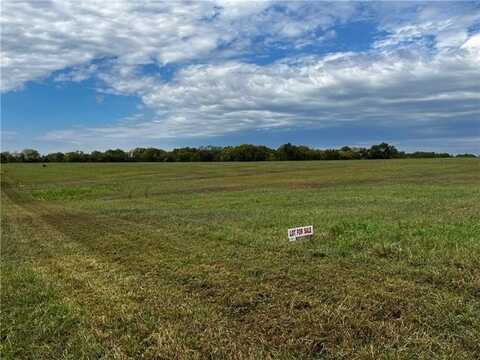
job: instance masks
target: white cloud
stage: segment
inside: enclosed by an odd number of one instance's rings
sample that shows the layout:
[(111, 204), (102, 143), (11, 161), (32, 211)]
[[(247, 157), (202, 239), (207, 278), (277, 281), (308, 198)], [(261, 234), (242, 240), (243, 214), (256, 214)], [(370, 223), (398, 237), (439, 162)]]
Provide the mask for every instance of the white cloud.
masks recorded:
[[(478, 69), (477, 35), (468, 40), (462, 49), (458, 49), (447, 56), (443, 53), (432, 56), (429, 52), (419, 53), (416, 49), (407, 55), (404, 49), (396, 53), (376, 51), (357, 53), (334, 54), (323, 57), (302, 57), (292, 61), (280, 61), (267, 66), (232, 62), (210, 65), (192, 65), (181, 69), (169, 83), (155, 81), (151, 78), (131, 77), (122, 78), (117, 75), (104, 79), (110, 88), (119, 93), (139, 95), (146, 106), (157, 111), (157, 117), (152, 121), (140, 122), (130, 126), (82, 129), (80, 132), (110, 137), (170, 138), (175, 137), (202, 137), (255, 129), (264, 129), (294, 126), (329, 126), (344, 122), (401, 123), (406, 126), (425, 121), (476, 119), (480, 118), (480, 73)], [(78, 132), (54, 132), (47, 135), (47, 139), (78, 139)]]
[(66, 72), (61, 73), (56, 76), (54, 80), (58, 82), (65, 82), (69, 81), (74, 82), (79, 82), (87, 79), (93, 76), (98, 70), (98, 66), (94, 64), (84, 65), (76, 66)]
[[(327, 28), (333, 25), (337, 18), (340, 20), (352, 14), (352, 5), (329, 6), (319, 17), (308, 13), (304, 3), (282, 3), (282, 12), (268, 1), (165, 1), (143, 2), (120, 0), (100, 2), (93, 0), (14, 1), (3, 1), (1, 18), (2, 30), (2, 79), (1, 90), (8, 91), (21, 88), (26, 82), (48, 76), (52, 72), (75, 66), (80, 67), (96, 59), (111, 58), (120, 65), (137, 66), (151, 63), (166, 64), (192, 60), (199, 61), (217, 51), (217, 56), (232, 54), (229, 47), (236, 53), (247, 51), (252, 39), (259, 35), (265, 36), (265, 44), (281, 40), (298, 38), (319, 28)], [(218, 50), (224, 44), (230, 44), (226, 49)], [(292, 9), (297, 10), (295, 14), (287, 15)], [(336, 8), (343, 10), (335, 16)]]
[[(358, 4), (347, 2), (325, 3), (321, 2), (219, 1), (176, 2), (96, 1), (54, 0), (50, 2), (22, 1), (4, 1), (2, 15), (2, 91), (20, 89), (26, 82), (44, 78), (58, 70), (56, 81), (81, 81), (92, 76), (100, 81), (99, 93), (136, 95), (156, 115), (151, 118), (118, 123), (105, 127), (82, 126), (78, 128), (52, 131), (44, 136), (44, 140), (70, 142), (75, 144), (90, 143), (99, 139), (164, 139), (182, 137), (212, 136), (255, 129), (329, 126), (345, 122), (392, 123), (409, 126), (422, 121), (479, 119), (480, 83), (480, 35), (473, 33), (472, 27), (480, 22), (480, 12), (475, 4), (392, 3)], [(274, 47), (300, 49), (317, 42), (335, 41), (335, 25), (355, 20), (372, 21), (385, 33), (369, 49), (359, 52), (339, 52), (320, 56), (305, 54), (264, 65), (242, 62), (243, 56)], [(145, 64), (163, 65), (174, 64), (179, 68), (168, 82), (159, 74), (141, 72)]]
[(398, 140), (386, 140), (390, 143), (395, 143), (396, 146), (401, 149), (408, 152), (423, 151), (431, 151), (453, 153), (453, 154), (468, 153), (480, 154), (480, 137), (474, 134), (470, 137), (428, 137)]
[(412, 42), (419, 42), (432, 41), (437, 49), (441, 49), (461, 46), (468, 37), (468, 29), (480, 21), (480, 4), (469, 2), (403, 2), (395, 4), (386, 4), (376, 5), (373, 10), (379, 13), (380, 28), (388, 33), (387, 37), (378, 41), (375, 46), (378, 48), (389, 47), (396, 47), (404, 45), (411, 46)]
[(156, 2), (144, 5), (138, 2), (118, 1), (97, 2), (92, 0), (78, 1), (68, 0), (47, 2), (27, 1), (7, 1), (3, 3), (2, 20), (2, 89), (6, 91), (20, 87), (27, 81), (47, 76), (52, 72), (76, 65), (84, 64), (98, 58), (108, 57), (117, 59), (119, 63), (136, 65), (148, 63), (155, 59), (161, 62), (174, 61), (176, 44), (190, 47), (189, 52), (183, 52), (177, 57), (186, 58), (188, 53), (193, 58), (213, 47), (218, 39), (218, 34), (207, 34), (207, 29), (198, 25), (200, 15), (206, 12), (207, 4), (202, 2), (185, 4), (178, 7), (169, 2), (162, 3)]

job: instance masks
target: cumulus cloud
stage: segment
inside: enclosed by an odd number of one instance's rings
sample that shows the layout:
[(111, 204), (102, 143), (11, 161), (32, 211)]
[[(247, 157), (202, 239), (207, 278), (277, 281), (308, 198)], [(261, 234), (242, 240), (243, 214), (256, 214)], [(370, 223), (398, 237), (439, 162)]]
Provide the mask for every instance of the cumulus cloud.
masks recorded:
[[(390, 123), (412, 126), (417, 122), (479, 120), (480, 82), (480, 36), (478, 32), (480, 12), (476, 3), (449, 4), (417, 3), (351, 3), (243, 1), (153, 2), (109, 1), (101, 4), (95, 0), (75, 1), (54, 1), (49, 2), (5, 2), (2, 14), (2, 90), (9, 91), (19, 89), (27, 82), (48, 76), (55, 72), (55, 81), (82, 81), (92, 76), (100, 81), (99, 93), (138, 96), (144, 105), (154, 113), (153, 117), (99, 127), (84, 125), (78, 128), (50, 131), (42, 139), (81, 144), (97, 139), (204, 137), (255, 129), (332, 126), (349, 122)], [(245, 60), (246, 55), (273, 49), (302, 49), (321, 42), (335, 41), (335, 25), (365, 20), (377, 25), (378, 33), (370, 48), (357, 52), (334, 52), (329, 54), (297, 53), (267, 64), (258, 64)], [(174, 63), (177, 69), (170, 80), (159, 72), (144, 72), (142, 67), (149, 64), (160, 67)]]
[[(326, 6), (320, 17), (308, 12), (305, 3), (285, 2), (273, 7), (270, 1), (166, 1), (142, 2), (123, 0), (100, 2), (93, 0), (66, 0), (32, 1), (5, 1), (2, 5), (1, 23), (2, 27), (2, 92), (19, 89), (28, 81), (42, 78), (56, 71), (70, 67), (80, 67), (96, 59), (112, 58), (118, 65), (137, 66), (153, 63), (162, 65), (193, 60), (204, 60), (213, 53), (218, 57), (232, 53), (228, 51), (231, 47), (235, 54), (244, 51), (248, 52), (252, 41), (261, 35), (265, 44), (288, 40), (294, 41), (320, 28), (324, 29), (352, 14), (353, 5)], [(77, 71), (76, 75), (63, 75), (58, 79), (84, 79)], [(342, 10), (335, 15), (335, 8)]]
[[(140, 2), (112, 1), (101, 3), (89, 0), (79, 2), (66, 0), (46, 2), (30, 1), (8, 1), (3, 3), (2, 20), (2, 91), (20, 88), (25, 82), (46, 76), (54, 71), (77, 65), (84, 64), (98, 58), (115, 58), (121, 63), (134, 65), (148, 63), (154, 60), (165, 62), (183, 59), (189, 56), (196, 57), (214, 47), (219, 35), (214, 33), (208, 33), (207, 28), (196, 25), (202, 14), (207, 14), (206, 4), (202, 2), (185, 4), (178, 7), (169, 2), (162, 3), (154, 2), (149, 5), (144, 5)], [(191, 47), (189, 52), (179, 51), (183, 47)]]
[(478, 3), (466, 2), (431, 2), (427, 3), (417, 2), (403, 2), (395, 4), (380, 4), (373, 9), (378, 13), (379, 27), (387, 33), (386, 37), (378, 41), (375, 45), (377, 48), (388, 47), (410, 46), (416, 42), (424, 46), (428, 41), (439, 50), (447, 48), (453, 48), (461, 46), (467, 39), (469, 30), (471, 27), (478, 24), (480, 20), (480, 6)]
[[(279, 128), (289, 126), (330, 126), (338, 123), (360, 121), (373, 123), (400, 122), (405, 125), (412, 125), (419, 121), (432, 121), (446, 118), (467, 119), (480, 118), (480, 73), (478, 69), (480, 49), (476, 35), (472, 37), (459, 49), (447, 56), (414, 51), (406, 56), (405, 52), (389, 53), (376, 52), (336, 54), (323, 57), (304, 57), (288, 61), (280, 61), (267, 66), (234, 62), (211, 65), (192, 65), (180, 70), (170, 82), (149, 82), (140, 78), (121, 80), (117, 77), (106, 79), (110, 87), (121, 93), (129, 94), (136, 93), (140, 95), (144, 104), (157, 111), (158, 119), (154, 121), (142, 122), (130, 127), (118, 127), (87, 130), (93, 133), (100, 133), (104, 136), (161, 138), (181, 136), (209, 136), (253, 129)], [(50, 139), (75, 137), (76, 133), (55, 132), (48, 135)]]

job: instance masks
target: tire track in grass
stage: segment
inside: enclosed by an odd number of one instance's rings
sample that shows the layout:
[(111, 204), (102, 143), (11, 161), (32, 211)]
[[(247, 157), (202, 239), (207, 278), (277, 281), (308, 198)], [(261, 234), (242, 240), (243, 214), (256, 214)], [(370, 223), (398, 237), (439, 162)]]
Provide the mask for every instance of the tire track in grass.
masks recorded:
[[(393, 292), (378, 292), (378, 296), (383, 300), (376, 300), (375, 306), (380, 306), (380, 311), (371, 308), (372, 316), (384, 323), (379, 327), (385, 329), (393, 338), (398, 338), (400, 335), (395, 333), (395, 327), (391, 328), (390, 319), (395, 320), (404, 313), (415, 313), (414, 305), (422, 307), (423, 305), (419, 303), (406, 307), (403, 311), (399, 312), (395, 309), (396, 302), (402, 299), (401, 294), (406, 290), (411, 294), (407, 297), (414, 298), (430, 298), (432, 290), (438, 297), (443, 298), (444, 306), (448, 305), (449, 301), (457, 302), (461, 300), (457, 289), (449, 289), (445, 286), (438, 287), (439, 284), (435, 284), (434, 288), (429, 284), (425, 286), (419, 286), (414, 279), (406, 279), (403, 275), (389, 277), (381, 276), (377, 276), (376, 284), (386, 283), (379, 288), (382, 288), (385, 284), (389, 287), (398, 283)], [(244, 315), (251, 319), (253, 326), (257, 321), (256, 317), (261, 311), (265, 298), (265, 294), (261, 294), (262, 289), (260, 288), (244, 297), (241, 297), (228, 305), (229, 309), (235, 314), (240, 314), (241, 321), (246, 321)], [(179, 276), (186, 286), (190, 287), (194, 291), (203, 295), (207, 301), (219, 302), (218, 298), (225, 298), (227, 292), (222, 292), (215, 294), (218, 289), (215, 283), (203, 280), (201, 275), (193, 278), (189, 277), (200, 269), (192, 265), (191, 270), (185, 269), (184, 276)], [(365, 272), (365, 277), (371, 277), (379, 274), (377, 272), (376, 264), (372, 264), (373, 268), (363, 266), (362, 268)], [(351, 269), (352, 271), (343, 272), (343, 276), (337, 273), (336, 280), (341, 280), (347, 277), (355, 278), (359, 274), (355, 274), (356, 269)], [(216, 273), (231, 270), (222, 265), (219, 269), (214, 263), (210, 268), (210, 272)], [(339, 271), (338, 266), (325, 266), (317, 269), (329, 273), (333, 271)], [(245, 283), (241, 278), (227, 279), (246, 287), (252, 287), (252, 283)], [(431, 335), (426, 328), (424, 333), (416, 333), (417, 338), (430, 338)], [(292, 282), (287, 281), (284, 285), (287, 289), (292, 286)], [(377, 285), (372, 285), (372, 288), (366, 292), (375, 292)], [(273, 254), (285, 259), (286, 254), (278, 253)], [(404, 336), (411, 332), (411, 328), (406, 327)], [(132, 227), (139, 226), (137, 222), (130, 222)], [(239, 295), (234, 292), (228, 297), (233, 298)], [(270, 311), (266, 320), (267, 320), (274, 314)], [(431, 340), (433, 341), (436, 336), (442, 337), (442, 334), (436, 334)], [(473, 352), (475, 348), (469, 344), (466, 348), (470, 347)], [(362, 294), (364, 289), (360, 288), (358, 295)], [(453, 342), (452, 346), (455, 346), (455, 339), (448, 339)], [(205, 246), (212, 244), (214, 242), (206, 242)], [(206, 279), (211, 279), (210, 274), (205, 276)], [(275, 310), (268, 304), (266, 306), (271, 310)], [(275, 294), (275, 290), (271, 289), (271, 293)], [(472, 337), (467, 341), (474, 341)], [(460, 302), (458, 306), (464, 306)], [(268, 290), (266, 296), (268, 301)], [(206, 270), (210, 267), (206, 265)], [(248, 333), (247, 328), (244, 332)], [(465, 305), (469, 306), (467, 301)], [(260, 303), (260, 307), (256, 306)], [(450, 290), (445, 293), (445, 290)], [(452, 296), (451, 300), (448, 298)]]
[[(18, 237), (27, 238), (32, 246), (47, 241), (56, 245), (42, 248), (41, 252), (22, 260), (14, 261), (17, 263), (26, 261), (32, 267), (32, 271), (46, 283), (55, 283), (56, 287), (62, 294), (62, 301), (76, 309), (82, 308), (90, 317), (89, 330), (95, 334), (95, 338), (100, 339), (108, 354), (116, 358), (135, 357), (145, 348), (144, 342), (158, 326), (154, 318), (158, 319), (162, 316), (154, 316), (153, 311), (137, 300), (134, 295), (128, 288), (138, 290), (141, 279), (130, 274), (126, 275), (124, 269), (113, 262), (103, 262), (100, 256), (91, 254), (89, 248), (84, 248), (77, 242), (70, 239), (42, 221), (39, 211), (46, 210), (37, 208), (33, 213), (21, 206), (12, 205), (8, 209), (8, 213), (16, 213), (18, 218), (24, 220), (29, 217), (28, 226), (25, 222), (15, 225)], [(125, 326), (133, 326), (139, 332), (143, 321), (151, 317), (150, 329), (143, 329), (141, 336), (132, 341), (127, 337), (134, 337), (131, 333), (124, 333)], [(156, 306), (166, 303), (165, 309), (173, 309), (166, 317), (176, 317), (174, 299), (179, 294), (172, 294), (172, 299), (163, 298), (152, 304)], [(169, 334), (177, 333), (175, 337), (182, 338), (181, 334), (170, 325)], [(12, 217), (6, 220), (11, 223), (15, 221)], [(43, 234), (48, 234), (48, 239), (43, 238)]]
[[(226, 310), (226, 314), (220, 313), (222, 316), (232, 314), (234, 318), (227, 316), (226, 320), (221, 318), (214, 322), (210, 321), (210, 326), (206, 326), (203, 321), (197, 321), (196, 327), (202, 329), (208, 339), (213, 337), (218, 341), (222, 338), (223, 349), (228, 349), (228, 345), (234, 344), (239, 337), (242, 339), (242, 346), (248, 348), (245, 354), (252, 353), (254, 349), (259, 347), (256, 343), (257, 339), (248, 329), (241, 325), (245, 318), (243, 315), (246, 309), (250, 313), (252, 309), (252, 302), (246, 297), (232, 301), (228, 300), (226, 309), (221, 295), (218, 299), (206, 297), (204, 292), (205, 288), (201, 285), (198, 288), (195, 282), (192, 283), (188, 277), (195, 270), (187, 271), (187, 281), (182, 284), (182, 278), (175, 280), (175, 285), (184, 285), (175, 287), (188, 290), (188, 297), (200, 296), (205, 304), (205, 300), (213, 301), (215, 305), (219, 299), (221, 303), (216, 305), (222, 310)], [(85, 268), (86, 263), (78, 260), (86, 260), (82, 257), (69, 257), (76, 260), (70, 267), (63, 259), (59, 259), (49, 266), (42, 268), (50, 274), (60, 273), (67, 278), (62, 278), (62, 282), (79, 281), (78, 277), (72, 277), (72, 273), (74, 274), (78, 268)], [(90, 279), (93, 289), (86, 288), (83, 286), (78, 287), (78, 294), (74, 293), (74, 298), (78, 295), (83, 295), (86, 291), (88, 295), (95, 296), (95, 292), (97, 292), (103, 288), (104, 284), (98, 282), (97, 279)], [(265, 346), (281, 348), (282, 343), (273, 344), (266, 338), (264, 338)], [(216, 328), (224, 329), (226, 334), (233, 334), (230, 336), (226, 336), (220, 337), (218, 332), (211, 332)], [(234, 289), (232, 294), (227, 297), (232, 299), (238, 293), (238, 289)], [(165, 344), (161, 335), (158, 341), (158, 335), (154, 337), (158, 343)], [(195, 304), (196, 311), (201, 311), (201, 304)], [(48, 226), (40, 232), (43, 233), (49, 233), (49, 228)], [(211, 352), (214, 350), (206, 348), (204, 352)], [(195, 327), (186, 333), (194, 335), (192, 332)], [(111, 294), (107, 294), (102, 297), (111, 297)], [(207, 309), (209, 316), (214, 315)], [(297, 355), (303, 353), (297, 349)], [(90, 295), (89, 291), (94, 291)], [(224, 296), (228, 295), (228, 290)], [(283, 333), (288, 335), (288, 331)], [(289, 347), (295, 345), (289, 344)], [(120, 302), (124, 302), (123, 298)], [(71, 301), (76, 301), (72, 298)], [(203, 343), (208, 343), (204, 340)]]
[[(218, 340), (222, 337), (222, 327), (227, 333), (226, 324), (222, 325), (222, 319), (204, 302), (191, 291), (185, 292), (183, 287), (175, 286), (175, 290), (167, 286), (162, 288), (157, 279), (150, 281), (144, 281), (143, 272), (133, 272), (117, 262), (98, 254), (91, 254), (93, 247), (85, 247), (77, 240), (73, 240), (44, 221), (48, 207), (22, 201), (22, 205), (15, 205), (23, 220), (29, 216), (28, 228), (25, 222), (18, 227), (22, 237), (30, 238), (33, 243), (40, 243), (44, 241), (54, 242), (55, 246), (45, 247), (42, 252), (30, 259), (34, 270), (46, 280), (55, 282), (61, 290), (65, 302), (77, 308), (82, 308), (90, 314), (91, 329), (106, 348), (107, 353), (117, 358), (136, 357), (143, 353), (160, 355), (168, 357), (177, 355), (178, 351), (193, 357), (201, 353), (197, 345), (187, 338), (195, 335), (194, 328), (188, 328), (194, 318), (193, 309), (198, 312), (207, 314), (213, 324), (202, 329)], [(134, 335), (122, 333), (127, 325), (139, 332), (133, 340), (128, 340)], [(204, 318), (195, 320), (196, 326), (203, 327)], [(251, 354), (258, 353), (258, 349), (249, 348)], [(158, 319), (164, 320), (163, 327), (159, 327)], [(48, 240), (42, 238), (42, 234), (49, 234)], [(112, 329), (112, 325), (120, 329)], [(204, 351), (213, 352), (213, 349)], [(65, 254), (60, 253), (65, 249)]]
[(99, 358), (102, 353), (101, 347), (88, 327), (85, 313), (65, 300), (59, 293), (60, 288), (49, 279), (44, 277), (35, 267), (35, 259), (32, 255), (24, 256), (25, 246), (32, 248), (40, 244), (31, 237), (25, 238), (23, 223), (19, 223), (18, 219), (25, 220), (24, 214), (19, 214), (21, 209), (12, 204), (4, 195), (2, 201), (2, 237), (1, 282), (2, 286), (1, 297), (2, 309), (1, 318), (2, 338), (0, 350), (2, 359), (40, 359), (61, 358), (68, 359)]
[[(98, 282), (98, 272), (105, 271), (93, 264), (93, 273), (85, 277), (92, 282), (91, 296), (105, 298), (113, 293), (96, 295), (96, 287), (114, 282), (113, 294), (120, 292), (120, 298), (113, 303), (123, 303), (129, 292), (121, 283), (130, 276), (132, 281), (127, 283), (133, 290), (138, 305), (144, 312), (146, 304), (152, 311), (154, 319), (158, 319), (157, 299), (166, 300), (162, 292), (175, 291), (174, 300), (180, 302), (181, 313), (188, 315), (171, 319), (170, 323), (175, 324), (162, 331), (150, 330), (150, 343), (139, 346), (140, 352), (144, 349), (144, 354), (159, 354), (159, 350), (184, 353), (191, 357), (214, 353), (225, 354), (229, 346), (237, 345), (237, 352), (244, 354), (262, 354), (266, 356), (270, 353), (303, 355), (307, 357), (336, 348), (351, 354), (361, 351), (367, 352), (370, 342), (383, 338), (391, 341), (400, 335), (408, 336), (410, 322), (405, 326), (389, 318), (389, 310), (395, 316), (394, 300), (387, 292), (379, 291), (375, 302), (365, 299), (359, 302), (358, 297), (378, 286), (382, 289), (380, 276), (377, 285), (358, 282), (374, 274), (364, 267), (365, 273), (359, 277), (353, 269), (342, 269), (342, 264), (327, 264), (314, 269), (336, 275), (323, 291), (317, 286), (312, 294), (335, 295), (334, 301), (342, 300), (341, 308), (334, 303), (313, 301), (305, 289), (306, 284), (289, 278), (289, 273), (279, 274), (284, 276), (269, 279), (266, 294), (258, 294), (264, 287), (242, 277), (230, 264), (226, 264), (228, 270), (235, 274), (235, 287), (222, 289), (231, 279), (214, 276), (224, 269), (214, 266), (199, 267), (195, 262), (186, 267), (182, 262), (184, 277), (179, 276), (176, 266), (161, 270), (171, 259), (154, 267), (157, 254), (145, 253), (149, 249), (147, 240), (142, 240), (150, 235), (153, 228), (143, 224), (121, 221), (127, 229), (137, 229), (139, 244), (145, 245), (136, 255), (128, 258), (128, 264), (120, 258), (128, 252), (128, 247), (117, 257), (111, 253), (101, 255), (100, 251), (108, 251), (110, 246), (98, 247), (98, 238), (83, 239), (93, 225), (98, 226), (97, 234), (108, 230), (116, 232), (113, 245), (129, 245), (134, 239), (115, 224), (119, 220), (103, 216), (94, 221), (88, 216), (75, 218), (76, 214), (68, 214), (52, 207), (45, 207), (41, 210), (30, 204), (34, 210), (44, 211), (40, 219), (46, 227), (45, 232), (53, 228), (68, 241), (81, 244), (81, 249), (117, 274), (118, 278), (106, 278)], [(393, 342), (400, 346), (408, 346), (415, 342), (424, 343), (426, 348), (439, 340), (436, 336), (432, 337), (426, 332), (420, 331), (411, 335), (407, 343), (400, 338)], [(88, 266), (88, 261), (82, 260), (71, 265), (59, 264), (66, 283), (79, 266)], [(182, 252), (164, 245), (162, 249), (170, 253), (171, 257), (194, 255), (198, 250), (198, 246)], [(407, 282), (393, 292), (399, 294), (403, 287), (412, 292), (408, 297), (424, 295), (419, 287)], [(386, 313), (378, 313), (380, 323), (372, 322), (370, 316), (374, 316), (375, 306), (382, 305), (387, 306)], [(299, 293), (287, 312), (284, 305), (293, 290)], [(158, 285), (158, 277), (170, 283), (159, 289), (151, 289)], [(279, 253), (280, 260), (291, 260), (291, 253)], [(216, 239), (212, 238), (207, 243), (209, 250), (213, 250)], [(146, 319), (133, 319), (134, 326), (144, 324)], [(351, 316), (363, 307), (363, 312), (358, 320)], [(135, 287), (138, 280), (152, 290)], [(315, 326), (316, 320), (323, 324), (312, 333), (310, 327)], [(344, 295), (350, 285), (354, 295)], [(213, 349), (208, 343), (215, 341), (220, 345)], [(86, 286), (82, 284), (77, 295), (81, 296)], [(365, 338), (365, 342), (354, 341), (354, 337)], [(196, 337), (195, 341), (188, 343), (188, 336)], [(205, 314), (195, 316), (192, 309)], [(153, 274), (148, 274), (149, 265), (153, 267)], [(114, 348), (121, 355), (122, 346)], [(102, 305), (94, 304), (90, 306), (102, 309)], [(48, 274), (56, 273), (48, 266)], [(109, 300), (104, 307), (112, 305)], [(200, 270), (200, 275), (192, 278)], [(175, 341), (177, 337), (185, 341)], [(240, 252), (249, 250), (245, 247)], [(149, 280), (148, 275), (155, 276)], [(408, 307), (404, 310), (411, 313)]]

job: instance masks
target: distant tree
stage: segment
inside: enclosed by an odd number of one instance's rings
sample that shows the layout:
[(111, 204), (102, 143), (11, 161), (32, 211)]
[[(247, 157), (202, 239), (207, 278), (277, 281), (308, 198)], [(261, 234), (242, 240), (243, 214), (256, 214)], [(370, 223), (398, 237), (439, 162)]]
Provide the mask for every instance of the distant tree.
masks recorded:
[(65, 159), (65, 155), (61, 152), (55, 152), (57, 153), (52, 153), (48, 154), (43, 157), (43, 161), (48, 162), (63, 162)]
[(373, 159), (389, 159), (397, 157), (398, 154), (398, 150), (393, 146), (386, 143), (382, 143), (378, 145), (374, 145), (369, 149), (368, 154), (368, 158)]
[(22, 152), (24, 162), (39, 162), (41, 159), (40, 153), (36, 150), (32, 149), (24, 149)]
[(174, 161), (185, 162), (199, 161), (198, 149), (189, 147), (185, 147), (183, 148), (177, 148), (172, 151), (172, 154), (174, 158)]
[(174, 154), (172, 153), (174, 152), (167, 152), (164, 159), (165, 162), (173, 162), (177, 161)]
[(361, 159), (368, 159), (369, 151), (368, 149), (363, 147), (358, 147), (360, 148), (353, 148), (353, 150), (355, 154), (356, 158)]
[(342, 160), (350, 160), (354, 159), (354, 155), (352, 151), (346, 151), (340, 150), (338, 151), (339, 155), (339, 159)]
[(13, 162), (23, 162), (24, 160), (24, 156), (23, 152), (14, 152), (11, 154), (13, 158)]
[(476, 158), (477, 156), (473, 154), (469, 153), (466, 153), (462, 154), (458, 154), (454, 157), (461, 158)]
[(152, 160), (147, 158), (145, 154), (147, 149), (138, 147), (130, 151), (130, 157), (131, 157), (133, 161), (139, 162), (150, 161), (154, 161)]
[(355, 155), (353, 151), (350, 147), (346, 146), (344, 146), (338, 151), (339, 153), (339, 158), (342, 160), (351, 160), (355, 158)]
[(161, 149), (153, 148), (147, 148), (147, 152), (146, 153), (148, 158), (152, 160), (149, 161), (153, 161), (160, 162), (166, 161), (167, 156), (167, 152)]
[(340, 158), (340, 153), (338, 150), (332, 149), (328, 149), (323, 152), (323, 159), (326, 160), (339, 160)]
[(451, 155), (447, 153), (437, 153), (433, 152), (417, 151), (418, 152), (410, 153), (406, 154), (404, 153), (403, 157), (412, 158), (446, 158), (451, 157)]
[(222, 153), (221, 158), (224, 161), (264, 161), (273, 159), (274, 155), (274, 151), (266, 146), (260, 146), (249, 144), (244, 144), (234, 147), (226, 147)]
[(126, 152), (120, 149), (109, 149), (103, 153), (103, 161), (110, 162), (124, 162), (129, 160)]
[(313, 156), (312, 150), (305, 146), (299, 146), (293, 145), (290, 143), (282, 145), (278, 148), (276, 152), (276, 156), (277, 160), (291, 160), (289, 161), (298, 160), (308, 160), (310, 156)]
[[(368, 149), (361, 147), (353, 147), (345, 146), (339, 149), (330, 149), (322, 150), (300, 145), (294, 145), (287, 143), (275, 150), (262, 145), (242, 144), (243, 145), (222, 147), (208, 146), (196, 148), (192, 147), (177, 148), (171, 151), (153, 148), (136, 148), (127, 152), (120, 149), (111, 149), (104, 152), (94, 151), (89, 154), (79, 151), (63, 153), (57, 152), (42, 156), (35, 149), (26, 149), (21, 152), (15, 152), (11, 153), (7, 151), (1, 153), (1, 162), (37, 162), (41, 161), (50, 162), (83, 162), (87, 161), (98, 162), (124, 162), (128, 161), (147, 162), (201, 161), (205, 162), (216, 161), (241, 161), (296, 160), (336, 160), (369, 159), (412, 158), (444, 158), (453, 156), (447, 153), (440, 153), (419, 151), (411, 153), (400, 152), (393, 146), (386, 143), (375, 145)], [(475, 154), (457, 154), (456, 157), (476, 157)]]
[(101, 162), (105, 161), (104, 153), (99, 151), (92, 151), (90, 154), (89, 159), (90, 161), (95, 162)]
[(1, 152), (0, 158), (0, 162), (3, 163), (15, 162), (16, 160), (15, 158), (10, 152), (6, 151), (5, 152)]
[(199, 161), (208, 161), (206, 162), (215, 161), (221, 161), (222, 147), (206, 146), (204, 147), (200, 147), (198, 151), (198, 155)]
[(136, 148), (130, 152), (130, 157), (133, 161), (140, 162), (154, 162), (165, 161), (167, 156), (167, 152), (163, 150), (154, 148)]
[(296, 156), (296, 147), (290, 143), (288, 143), (281, 145), (276, 151), (276, 156), (277, 160), (295, 160)]
[(220, 156), (220, 161), (233, 161), (233, 155), (232, 157), (233, 150), (232, 152), (233, 148), (232, 146), (227, 146), (222, 148)]
[(89, 155), (88, 155), (81, 151), (77, 151), (73, 152), (69, 152), (65, 153), (64, 161), (67, 162), (85, 162), (89, 160)]
[[(439, 153), (438, 152), (437, 157), (442, 158), (448, 158), (452, 156), (448, 153)], [(475, 156), (476, 155), (471, 154), (469, 155), (473, 155), (474, 158)]]
[(348, 154), (347, 156), (353, 159), (357, 160), (367, 158), (368, 152), (368, 150), (363, 148), (353, 147), (347, 152)]
[(407, 154), (403, 151), (398, 151), (397, 158), (406, 158), (407, 156)]

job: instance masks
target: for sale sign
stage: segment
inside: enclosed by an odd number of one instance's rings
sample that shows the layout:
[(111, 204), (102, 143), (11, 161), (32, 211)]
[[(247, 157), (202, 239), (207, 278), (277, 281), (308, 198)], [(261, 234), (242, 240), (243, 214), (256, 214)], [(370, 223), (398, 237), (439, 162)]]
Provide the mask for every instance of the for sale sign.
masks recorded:
[(299, 227), (288, 229), (288, 237), (289, 241), (293, 241), (297, 240), (297, 238), (306, 236), (310, 236), (314, 234), (313, 228), (313, 225)]

